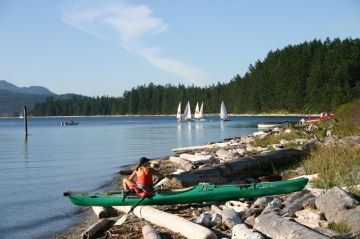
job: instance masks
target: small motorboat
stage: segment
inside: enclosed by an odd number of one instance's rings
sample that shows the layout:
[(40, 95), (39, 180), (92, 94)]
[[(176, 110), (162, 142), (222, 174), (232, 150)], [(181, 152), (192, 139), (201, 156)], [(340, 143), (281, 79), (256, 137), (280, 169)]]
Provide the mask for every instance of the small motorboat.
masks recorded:
[(61, 122), (61, 126), (75, 126), (79, 124), (79, 122), (75, 122), (72, 120), (67, 121)]
[(323, 112), (317, 117), (310, 117), (301, 119), (300, 122), (302, 124), (314, 123), (322, 121), (331, 119), (334, 115), (332, 113), (328, 112)]

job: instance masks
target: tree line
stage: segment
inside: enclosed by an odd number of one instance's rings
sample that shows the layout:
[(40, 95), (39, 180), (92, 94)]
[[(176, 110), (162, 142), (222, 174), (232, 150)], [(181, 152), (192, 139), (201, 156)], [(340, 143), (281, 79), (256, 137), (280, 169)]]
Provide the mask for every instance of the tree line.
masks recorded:
[(333, 39), (332, 42), (329, 38), (324, 41), (316, 40), (296, 45), (289, 45), (284, 48), (269, 52), (263, 61), (258, 60), (254, 65), (250, 65), (244, 76), (237, 75), (227, 83), (220, 83), (205, 87), (177, 85), (156, 85), (152, 83), (135, 87), (129, 91), (125, 91), (121, 97), (87, 97), (75, 96), (71, 99), (65, 100), (55, 99), (51, 97), (42, 103), (36, 104), (30, 114), (42, 116), (81, 115), (113, 115), (136, 114), (144, 115), (153, 114), (175, 114), (178, 103), (183, 102), (183, 109), (189, 100), (194, 108), (195, 102), (204, 102), (204, 113), (218, 113), (221, 101), (225, 101), (229, 113), (272, 113), (276, 112), (291, 113), (300, 113), (328, 111), (334, 110), (339, 105), (360, 97), (360, 39)]

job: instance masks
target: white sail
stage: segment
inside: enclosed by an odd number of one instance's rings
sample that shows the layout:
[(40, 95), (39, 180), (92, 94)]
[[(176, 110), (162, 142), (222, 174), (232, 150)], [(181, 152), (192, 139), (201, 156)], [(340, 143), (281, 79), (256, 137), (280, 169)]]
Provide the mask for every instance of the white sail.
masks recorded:
[(176, 117), (179, 121), (181, 118), (181, 101), (178, 106), (177, 111)]
[(203, 117), (203, 101), (200, 108), (199, 117), (201, 120)]
[(200, 114), (199, 105), (197, 101), (194, 114), (194, 119), (200, 119)]
[(191, 120), (191, 112), (190, 105), (189, 101), (188, 101), (183, 114), (183, 120), (187, 121), (190, 120)]
[(221, 104), (220, 115), (220, 120), (224, 121), (228, 121), (229, 120), (227, 114), (226, 108), (224, 103), (223, 100)]

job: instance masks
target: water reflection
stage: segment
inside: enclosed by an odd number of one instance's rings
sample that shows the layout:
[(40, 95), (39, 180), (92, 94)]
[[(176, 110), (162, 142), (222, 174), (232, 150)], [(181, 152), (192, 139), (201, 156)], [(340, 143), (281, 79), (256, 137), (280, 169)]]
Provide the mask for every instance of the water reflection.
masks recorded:
[(25, 137), (25, 138), (23, 146), (24, 153), (23, 156), (24, 154), (25, 167), (28, 168), (29, 153), (28, 152), (28, 138), (26, 134)]

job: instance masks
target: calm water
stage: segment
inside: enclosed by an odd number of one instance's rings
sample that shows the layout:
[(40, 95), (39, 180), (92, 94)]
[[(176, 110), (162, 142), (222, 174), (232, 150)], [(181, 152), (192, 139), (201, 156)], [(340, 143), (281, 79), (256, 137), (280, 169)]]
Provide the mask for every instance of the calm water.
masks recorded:
[(112, 180), (121, 166), (134, 163), (142, 156), (154, 158), (170, 155), (172, 148), (203, 144), (213, 141), (219, 141), (226, 138), (248, 135), (258, 130), (256, 126), (257, 122), (290, 120), (288, 121), (298, 121), (300, 117), (231, 117), (232, 121), (223, 123), (219, 122), (218, 117), (211, 118), (206, 122), (177, 123), (174, 117), (85, 117), (71, 118), (76, 121), (81, 123), (77, 126), (60, 127), (61, 118), (29, 118), (28, 125), (30, 134), (26, 140), (24, 135), (23, 120), (19, 119), (0, 118), (0, 215), (1, 219), (0, 228), (0, 238), (47, 238), (60, 230), (64, 230), (73, 223), (79, 211), (79, 207), (73, 205), (61, 194), (65, 191), (93, 191), (98, 190)]

